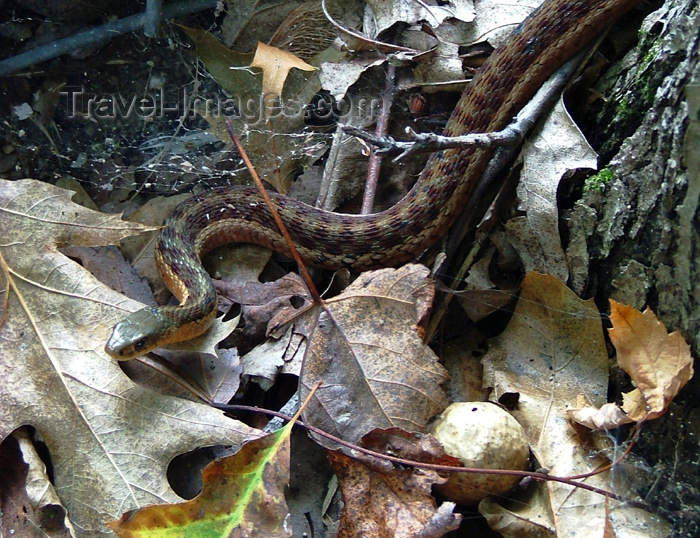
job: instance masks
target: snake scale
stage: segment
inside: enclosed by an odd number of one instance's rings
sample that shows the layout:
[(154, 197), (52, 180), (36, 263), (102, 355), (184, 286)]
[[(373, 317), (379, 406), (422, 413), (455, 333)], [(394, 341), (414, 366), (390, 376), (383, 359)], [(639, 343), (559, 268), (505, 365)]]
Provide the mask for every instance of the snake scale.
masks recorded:
[[(217, 297), (211, 279), (200, 263), (200, 256), (220, 244), (238, 242), (255, 243), (288, 255), (289, 250), (277, 228), (266, 205), (255, 188), (227, 186), (190, 198), (177, 207), (167, 219), (158, 236), (155, 252), (156, 262), (163, 280), (180, 302), (179, 306), (148, 307), (135, 312), (116, 325), (105, 347), (107, 353), (120, 360), (133, 358), (165, 344), (190, 340), (209, 329), (217, 310)], [(396, 265), (418, 256), (441, 237), (453, 223), (475, 187), (493, 152), (489, 149), (468, 148), (445, 150), (432, 154), (416, 183), (403, 199), (385, 211), (369, 215), (352, 215), (324, 211), (279, 194), (271, 196), (303, 259), (313, 265), (333, 269), (345, 267), (357, 270)], [(545, 0), (486, 61), (466, 88), (442, 133), (448, 136), (501, 130), (508, 124), (552, 73), (618, 16), (636, 4), (640, 0)]]

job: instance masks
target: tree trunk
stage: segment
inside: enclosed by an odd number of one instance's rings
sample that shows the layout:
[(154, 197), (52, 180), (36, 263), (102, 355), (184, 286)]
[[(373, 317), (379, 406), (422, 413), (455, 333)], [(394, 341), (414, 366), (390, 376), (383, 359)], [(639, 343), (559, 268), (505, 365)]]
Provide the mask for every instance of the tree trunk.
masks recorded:
[[(587, 189), (563, 221), (563, 232), (569, 239), (567, 255), (588, 256), (588, 262), (571, 279), (576, 292), (601, 299), (600, 309), (607, 310), (609, 297), (640, 309), (650, 306), (670, 331), (679, 330), (691, 346), (696, 358), (700, 349), (700, 118), (700, 9), (696, 0), (670, 0), (649, 16), (640, 31), (640, 45), (626, 58), (614, 88), (602, 91), (609, 98), (595, 124), (608, 126), (590, 138), (605, 141), (605, 147), (598, 149), (604, 162), (610, 160), (611, 179), (599, 188)], [(652, 468), (656, 482), (648, 494), (647, 500), (658, 505), (660, 512), (674, 522), (675, 536), (700, 535), (698, 459), (700, 423), (700, 383), (697, 375), (681, 393), (665, 418), (645, 425), (639, 442), (641, 454)], [(635, 126), (629, 135), (629, 125)]]

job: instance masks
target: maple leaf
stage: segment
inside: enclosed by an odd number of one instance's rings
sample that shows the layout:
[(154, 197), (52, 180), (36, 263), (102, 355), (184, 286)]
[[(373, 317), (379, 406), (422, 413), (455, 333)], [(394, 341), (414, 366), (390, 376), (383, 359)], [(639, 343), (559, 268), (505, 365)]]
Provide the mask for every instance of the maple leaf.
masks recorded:
[(617, 352), (617, 359), (620, 366), (630, 377), (637, 387), (632, 391), (623, 395), (623, 406), (612, 403), (596, 408), (583, 406), (569, 411), (569, 415), (577, 422), (593, 429), (609, 429), (633, 422), (656, 419), (666, 412), (670, 403), (693, 376), (693, 359), (689, 346), (678, 331), (670, 334), (649, 307), (643, 312), (610, 299), (611, 311), (610, 318), (612, 325), (609, 336)]
[(65, 504), (73, 524), (81, 536), (96, 536), (109, 532), (103, 522), (120, 516), (124, 510), (148, 504), (180, 500), (166, 481), (166, 469), (172, 457), (204, 445), (226, 444), (237, 445), (260, 434), (256, 430), (224, 417), (220, 411), (199, 404), (162, 395), (133, 383), (102, 349), (114, 323), (141, 305), (105, 287), (93, 276), (58, 250), (60, 246), (116, 244), (122, 237), (152, 228), (122, 221), (119, 215), (106, 215), (71, 203), (71, 192), (34, 180), (10, 181), (0, 180), (0, 228), (4, 233), (0, 246), (0, 304), (4, 305), (0, 335), (0, 407), (0, 435), (4, 438), (20, 425), (32, 425), (47, 445), (53, 465), (56, 491)]
[(648, 420), (656, 418), (665, 413), (670, 403), (693, 375), (693, 360), (689, 346), (678, 331), (670, 334), (648, 307), (643, 313), (631, 307), (611, 300), (611, 321), (613, 326), (609, 331), (610, 338), (616, 348), (618, 364), (630, 375), (637, 388), (631, 393), (626, 394), (623, 408), (633, 420)]

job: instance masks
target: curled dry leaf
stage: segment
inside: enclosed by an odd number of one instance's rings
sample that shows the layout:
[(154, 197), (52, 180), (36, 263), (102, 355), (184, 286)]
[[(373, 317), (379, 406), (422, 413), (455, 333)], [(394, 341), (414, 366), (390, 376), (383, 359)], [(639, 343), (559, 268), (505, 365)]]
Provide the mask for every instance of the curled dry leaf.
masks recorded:
[(689, 346), (678, 331), (670, 334), (649, 308), (642, 313), (635, 309), (611, 300), (611, 321), (614, 327), (609, 330), (609, 335), (617, 351), (618, 363), (630, 376), (635, 383), (644, 400), (644, 406), (632, 404), (632, 400), (640, 401), (637, 397), (629, 396), (622, 408), (635, 420), (656, 418), (665, 412), (669, 404), (682, 388), (693, 377), (693, 361)]
[(678, 331), (670, 334), (657, 318), (651, 309), (647, 308), (643, 313), (631, 307), (610, 300), (611, 310), (610, 319), (613, 326), (609, 331), (609, 336), (616, 349), (618, 363), (634, 382), (637, 388), (630, 392), (623, 394), (623, 404), (621, 408), (613, 404), (607, 404), (598, 409), (586, 407), (569, 411), (572, 419), (592, 429), (607, 429), (614, 428), (626, 423), (657, 418), (665, 413), (670, 403), (678, 393), (693, 376), (693, 360), (689, 346)]
[[(444, 409), (448, 402), (441, 385), (447, 380), (447, 374), (432, 351), (417, 334), (416, 327), (430, 306), (434, 291), (432, 282), (426, 278), (428, 269), (418, 265), (408, 265), (398, 269), (388, 269), (364, 273), (341, 295), (327, 302), (325, 310), (319, 314), (318, 325), (311, 335), (300, 381), (300, 399), (305, 400), (311, 388), (321, 381), (320, 387), (305, 410), (304, 421), (351, 442), (355, 442), (366, 433), (375, 428), (399, 427), (409, 431), (423, 431), (429, 419)], [(328, 441), (318, 440), (327, 445)]]

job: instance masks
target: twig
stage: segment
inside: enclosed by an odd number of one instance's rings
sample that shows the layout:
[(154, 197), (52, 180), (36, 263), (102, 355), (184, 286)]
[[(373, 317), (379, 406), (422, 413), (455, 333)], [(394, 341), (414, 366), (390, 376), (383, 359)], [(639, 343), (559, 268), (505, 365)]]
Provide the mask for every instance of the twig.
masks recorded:
[(144, 34), (148, 37), (153, 38), (157, 37), (160, 22), (163, 14), (162, 0), (147, 0), (146, 12), (144, 24)]
[(297, 263), (301, 274), (316, 304), (323, 306), (325, 303), (321, 297), (314, 284), (310, 274), (297, 250), (289, 232), (264, 186), (251, 162), (248, 157), (230, 120), (226, 120), (225, 125), (230, 137), (233, 141), (256, 184), (261, 195), (269, 208), (270, 212), (286, 242), (294, 259)]
[[(373, 149), (370, 155), (368, 165), (367, 179), (360, 214), (368, 214), (372, 213), (382, 159), (382, 155), (377, 149)], [(391, 107), (395, 91), (395, 65), (390, 62), (387, 68), (387, 73), (384, 91), (382, 95), (382, 103), (380, 112), (375, 131), (376, 136), (381, 137), (386, 134), (388, 127)]]
[[(569, 477), (562, 477), (550, 475), (545, 472), (498, 469), (488, 469), (451, 466), (427, 463), (405, 459), (374, 451), (346, 441), (320, 429), (297, 420), (296, 425), (300, 426), (336, 443), (352, 450), (366, 455), (398, 464), (413, 467), (451, 473), (467, 473), (513, 475), (525, 477), (540, 481), (553, 481), (584, 489), (618, 501), (627, 503), (632, 506), (648, 510), (648, 504), (642, 501), (633, 500), (588, 484), (574, 480)], [(241, 411), (258, 412), (278, 417), (288, 421), (293, 418), (278, 412), (251, 406), (239, 405), (211, 404), (216, 408), (226, 412)]]
[[(47, 44), (4, 60), (0, 61), (0, 77), (6, 76), (34, 65), (67, 53), (89, 46), (106, 42), (116, 36), (134, 31), (142, 27), (146, 24), (154, 24), (154, 16), (147, 11), (80, 32), (68, 37)], [(215, 7), (218, 0), (184, 0), (178, 3), (166, 5), (162, 10), (162, 19), (168, 19)]]

